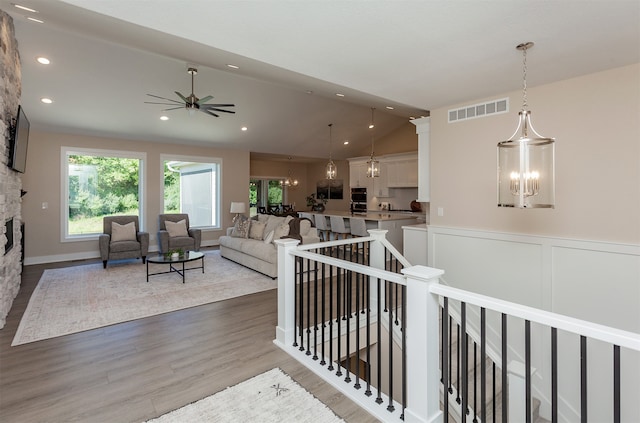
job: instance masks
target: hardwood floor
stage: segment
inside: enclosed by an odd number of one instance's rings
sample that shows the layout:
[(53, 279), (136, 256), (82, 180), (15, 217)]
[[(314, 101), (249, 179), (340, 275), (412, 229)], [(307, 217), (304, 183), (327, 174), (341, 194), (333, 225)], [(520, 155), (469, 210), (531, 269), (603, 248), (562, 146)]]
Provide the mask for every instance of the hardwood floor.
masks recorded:
[(79, 333), (14, 347), (10, 346), (21, 317), (44, 269), (90, 263), (84, 262), (26, 266), (23, 272), (21, 290), (14, 302), (5, 326), (0, 332), (0, 421), (7, 423), (54, 422), (142, 422), (210, 395), (270, 369), (279, 367), (347, 422), (365, 423), (378, 421), (273, 344), (277, 319), (276, 290), (269, 291)]

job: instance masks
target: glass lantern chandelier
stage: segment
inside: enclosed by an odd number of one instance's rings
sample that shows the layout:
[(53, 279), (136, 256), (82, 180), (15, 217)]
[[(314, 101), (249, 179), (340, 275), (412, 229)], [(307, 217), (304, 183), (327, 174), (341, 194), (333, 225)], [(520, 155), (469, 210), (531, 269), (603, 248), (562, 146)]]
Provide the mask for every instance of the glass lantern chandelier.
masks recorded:
[[(367, 162), (367, 170), (366, 177), (372, 178), (380, 176), (380, 163), (374, 156), (374, 138), (372, 135), (371, 142), (372, 147), (370, 159)], [(368, 129), (372, 129), (375, 127), (374, 122), (374, 112), (375, 108), (371, 108), (372, 112), (371, 122)]]
[(332, 144), (332, 127), (333, 123), (328, 125), (329, 129), (329, 139), (330, 143), (329, 154), (329, 161), (327, 165), (326, 166), (326, 179), (335, 179), (337, 176), (337, 167), (333, 161), (331, 156)]
[[(280, 182), (281, 186), (292, 187), (296, 187), (299, 183), (299, 182), (296, 178), (292, 177), (292, 175), (290, 167), (289, 167), (288, 171), (288, 177)], [(290, 155), (288, 158), (289, 162), (289, 166), (291, 162), (292, 158)]]
[(531, 123), (531, 113), (528, 109), (526, 75), (527, 70), (526, 61), (527, 50), (534, 46), (533, 42), (519, 44), (516, 48), (523, 52), (523, 104), (522, 109), (519, 113), (519, 121), (517, 129), (510, 139), (497, 144), (498, 178), (498, 207), (527, 208), (554, 208), (555, 196), (555, 139), (541, 136), (534, 129)]

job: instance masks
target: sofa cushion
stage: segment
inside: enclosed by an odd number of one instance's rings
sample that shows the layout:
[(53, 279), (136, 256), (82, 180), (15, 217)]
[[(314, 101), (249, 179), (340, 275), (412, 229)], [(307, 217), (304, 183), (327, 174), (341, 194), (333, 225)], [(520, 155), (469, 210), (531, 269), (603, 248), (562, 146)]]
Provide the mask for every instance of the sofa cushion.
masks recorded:
[[(267, 234), (271, 231), (277, 229), (275, 228), (283, 223), (284, 223), (285, 219), (284, 217), (280, 217), (271, 215), (269, 215), (264, 232), (266, 234)], [(274, 236), (274, 240), (279, 238)]]
[(134, 222), (130, 222), (124, 225), (119, 224), (116, 222), (112, 222), (111, 235), (111, 242), (126, 241), (136, 241), (136, 230)]
[(283, 223), (279, 225), (274, 229), (274, 231), (273, 240), (277, 240), (287, 236), (287, 234), (288, 236), (290, 231), (290, 227), (288, 223)]
[(165, 221), (165, 226), (171, 238), (176, 237), (182, 237), (189, 236), (187, 231), (186, 222), (184, 219), (177, 222), (173, 222), (168, 220)]
[(116, 253), (134, 251), (140, 251), (140, 242), (133, 240), (126, 240), (120, 241), (111, 242), (110, 247), (110, 253)]
[(266, 244), (258, 240), (222, 236), (220, 239), (220, 244), (227, 248), (232, 249), (257, 258), (270, 263), (275, 263), (277, 260), (277, 250), (274, 244)]
[(249, 238), (259, 240), (263, 240), (266, 223), (255, 220), (254, 219), (251, 223), (249, 233)]
[(305, 219), (301, 219), (300, 222), (299, 233), (302, 235), (306, 235), (309, 231), (311, 227), (311, 223), (309, 220)]
[(249, 234), (251, 220), (245, 219), (238, 219), (235, 223), (233, 230), (231, 234), (232, 237), (241, 238), (247, 238)]
[(264, 238), (263, 242), (267, 244), (271, 243), (273, 241), (274, 235), (274, 229), (264, 236)]

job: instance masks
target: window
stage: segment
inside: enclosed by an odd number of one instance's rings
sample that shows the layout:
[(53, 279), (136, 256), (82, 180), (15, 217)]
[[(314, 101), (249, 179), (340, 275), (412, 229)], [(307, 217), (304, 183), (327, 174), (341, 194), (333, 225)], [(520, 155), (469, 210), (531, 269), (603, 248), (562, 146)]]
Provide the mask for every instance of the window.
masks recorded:
[(250, 215), (255, 215), (258, 211), (258, 207), (263, 207), (268, 210), (269, 205), (282, 205), (286, 200), (286, 191), (282, 185), (280, 180), (269, 178), (252, 178), (250, 181), (249, 200), (250, 204)]
[(63, 208), (64, 224), (62, 230), (62, 241), (70, 241), (84, 239), (92, 239), (103, 232), (103, 217), (107, 215), (127, 214), (138, 215), (140, 220), (140, 226), (143, 227), (142, 199), (143, 195), (143, 165), (146, 157), (145, 153), (87, 149), (62, 147), (62, 175), (63, 197), (61, 203)]
[(220, 212), (221, 196), (220, 192), (221, 159), (211, 158), (181, 157), (164, 155), (161, 157), (164, 171), (163, 182), (163, 207), (164, 213), (185, 213), (189, 215), (189, 222), (191, 227), (212, 228), (220, 228)]

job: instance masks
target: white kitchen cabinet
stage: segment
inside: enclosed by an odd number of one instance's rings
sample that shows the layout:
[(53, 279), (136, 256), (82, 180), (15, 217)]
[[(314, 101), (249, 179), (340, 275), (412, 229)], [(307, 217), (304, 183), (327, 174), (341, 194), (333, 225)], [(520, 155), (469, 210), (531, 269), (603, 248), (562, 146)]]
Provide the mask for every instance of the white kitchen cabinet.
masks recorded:
[(380, 176), (375, 178), (367, 178), (372, 180), (372, 184), (371, 193), (376, 197), (389, 197), (389, 193), (388, 178), (387, 176), (388, 172), (388, 164), (384, 162), (380, 162)]
[(387, 186), (390, 188), (395, 188), (418, 187), (418, 157), (406, 159), (384, 161), (387, 166)]
[(350, 170), (350, 177), (349, 181), (350, 187), (368, 187), (368, 178), (366, 177), (367, 167), (366, 162), (350, 162), (349, 168)]

